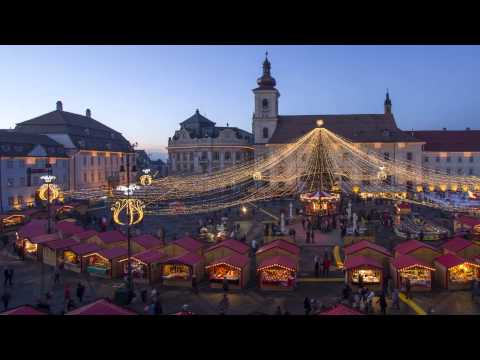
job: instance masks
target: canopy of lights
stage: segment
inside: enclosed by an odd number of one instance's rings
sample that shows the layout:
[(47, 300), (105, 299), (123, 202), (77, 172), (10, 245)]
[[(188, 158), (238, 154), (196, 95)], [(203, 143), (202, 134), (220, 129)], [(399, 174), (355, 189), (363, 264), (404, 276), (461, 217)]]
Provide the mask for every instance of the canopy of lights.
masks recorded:
[[(318, 191), (337, 193), (355, 193), (360, 196), (396, 199), (454, 211), (466, 210), (467, 204), (437, 201), (432, 194), (450, 191), (472, 195), (474, 191), (480, 190), (480, 178), (475, 176), (456, 176), (431, 169), (412, 161), (385, 158), (371, 147), (351, 142), (323, 127), (323, 121), (318, 120), (318, 127), (301, 137), (294, 143), (282, 145), (266, 146), (266, 153), (253, 160), (232, 166), (223, 170), (202, 174), (178, 175), (157, 179), (148, 175), (148, 170), (140, 179), (140, 184), (127, 196), (141, 201), (145, 206), (145, 213), (161, 215), (203, 213), (260, 201)], [(109, 197), (113, 202), (125, 197), (124, 189), (108, 190), (91, 190), (77, 191), (69, 195), (75, 198)], [(407, 182), (410, 195), (407, 196)]]

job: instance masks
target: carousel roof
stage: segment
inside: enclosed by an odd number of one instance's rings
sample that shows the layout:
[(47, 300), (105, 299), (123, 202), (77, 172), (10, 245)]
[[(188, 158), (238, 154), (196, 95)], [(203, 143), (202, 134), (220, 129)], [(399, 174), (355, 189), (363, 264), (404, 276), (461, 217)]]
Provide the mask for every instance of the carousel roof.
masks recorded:
[(144, 263), (149, 264), (155, 263), (158, 262), (163, 259), (166, 255), (165, 253), (160, 250), (155, 249), (151, 249), (135, 255), (132, 257)]
[(127, 256), (129, 251), (125, 248), (121, 247), (114, 247), (116, 248), (106, 249), (102, 249), (96, 252), (98, 253), (98, 254), (107, 259), (110, 260), (117, 258)]
[(365, 315), (365, 314), (359, 311), (349, 307), (342, 304), (337, 304), (332, 308), (322, 312), (318, 315), (331, 315), (350, 316), (361, 315)]
[(263, 246), (257, 250), (256, 254), (259, 254), (277, 247), (282, 249), (295, 255), (297, 255), (301, 252), (298, 246), (292, 243), (285, 240), (279, 239), (274, 241)]
[(464, 238), (458, 237), (454, 237), (456, 238), (451, 239), (445, 243), (442, 247), (444, 249), (449, 251), (456, 252), (460, 251), (466, 248), (471, 245), (480, 246), (475, 243), (471, 241)]
[(345, 255), (349, 255), (355, 253), (364, 249), (370, 249), (378, 252), (388, 256), (392, 256), (391, 252), (389, 251), (385, 248), (370, 241), (366, 240), (363, 240), (359, 242), (348, 246), (344, 248)]
[(137, 315), (136, 313), (128, 309), (124, 308), (112, 303), (106, 299), (100, 299), (92, 303), (88, 304), (66, 313), (66, 315), (116, 315), (114, 316), (121, 315)]
[(40, 311), (29, 305), (23, 305), (0, 313), (0, 315), (24, 315), (28, 316), (37, 315), (48, 315), (45, 313)]
[(265, 258), (257, 267), (257, 271), (272, 267), (276, 267), (278, 266), (287, 268), (291, 270), (297, 271), (297, 263), (291, 258), (287, 256), (285, 256), (279, 255), (281, 256), (276, 256)]
[(434, 247), (430, 245), (417, 240), (412, 239), (414, 240), (409, 240), (398, 245), (394, 248), (395, 251), (403, 254), (407, 254), (420, 248), (427, 248), (434, 251), (438, 252), (440, 255), (440, 251)]
[(111, 243), (127, 241), (127, 239), (125, 235), (119, 231), (117, 230), (111, 230), (113, 231), (101, 232), (98, 234), (99, 238), (105, 243), (107, 244)]
[(30, 238), (30, 242), (34, 244), (41, 244), (52, 241), (58, 240), (60, 239), (60, 235), (58, 233), (55, 233), (51, 234), (45, 234), (37, 236)]
[(98, 235), (98, 232), (94, 230), (86, 230), (82, 232), (74, 234), (76, 238), (80, 240), (81, 241), (92, 237)]
[(192, 266), (202, 261), (203, 261), (203, 257), (202, 257), (195, 253), (190, 252), (179, 256), (165, 259), (161, 261), (162, 263), (177, 264), (183, 264)]
[(193, 252), (203, 247), (203, 243), (189, 236), (186, 236), (173, 242), (175, 244), (183, 248), (188, 251)]
[(301, 194), (300, 197), (301, 200), (317, 200), (335, 198), (335, 196), (330, 193), (321, 191), (316, 191), (318, 192), (305, 193)]
[(72, 235), (81, 233), (85, 231), (85, 229), (84, 228), (69, 221), (61, 221), (56, 224), (56, 230), (68, 235)]
[(69, 250), (80, 256), (86, 255), (86, 254), (100, 251), (101, 249), (97, 244), (91, 243), (83, 243), (81, 244), (77, 244), (69, 247), (68, 251)]
[(44, 246), (50, 248), (48, 249), (57, 250), (67, 248), (74, 245), (78, 244), (78, 241), (75, 240), (71, 238), (66, 238), (68, 239), (59, 239), (47, 242)]
[(480, 225), (480, 219), (478, 218), (471, 217), (467, 216), (459, 216), (456, 220), (457, 222), (473, 227), (477, 225)]
[(47, 220), (33, 220), (28, 223), (22, 226), (18, 231), (18, 235), (22, 238), (32, 238), (37, 236), (46, 234), (47, 232)]
[(146, 249), (150, 249), (156, 247), (162, 246), (164, 242), (160, 239), (150, 234), (144, 234), (132, 238), (132, 242), (133, 241), (139, 245)]
[(238, 268), (242, 268), (246, 266), (249, 262), (250, 258), (244, 255), (238, 254), (234, 254), (232, 255), (217, 259), (211, 262), (207, 267), (215, 266), (216, 265), (225, 264), (233, 266)]
[(369, 266), (374, 267), (379, 269), (383, 269), (383, 265), (379, 262), (376, 260), (372, 258), (360, 255), (358, 256), (349, 256), (346, 260), (344, 266), (345, 269), (351, 269), (360, 267), (365, 266)]
[(464, 263), (468, 261), (456, 255), (449, 253), (438, 257), (433, 261), (437, 262), (447, 268), (451, 268)]
[(229, 239), (220, 242), (208, 248), (206, 251), (207, 252), (223, 247), (226, 247), (240, 254), (244, 254), (248, 253), (250, 248), (245, 244), (239, 241), (233, 239)]
[(412, 256), (404, 254), (400, 254), (398, 257), (393, 260), (392, 259), (392, 264), (395, 268), (399, 270), (417, 265), (428, 268), (429, 269), (434, 270), (434, 269), (431, 265), (424, 261), (418, 259)]

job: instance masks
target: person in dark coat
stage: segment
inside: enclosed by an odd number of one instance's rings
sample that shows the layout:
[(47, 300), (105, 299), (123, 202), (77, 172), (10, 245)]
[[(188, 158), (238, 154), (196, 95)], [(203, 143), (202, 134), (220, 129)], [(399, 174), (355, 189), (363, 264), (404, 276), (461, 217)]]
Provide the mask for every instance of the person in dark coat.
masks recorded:
[(83, 298), (85, 290), (85, 287), (80, 281), (77, 286), (76, 293), (76, 295), (80, 303), (83, 301)]
[(306, 232), (306, 243), (310, 243), (310, 232), (308, 229)]
[(11, 298), (11, 297), (10, 293), (6, 290), (5, 290), (1, 298), (4, 306), (4, 308), (5, 312), (8, 308), (9, 302)]
[(198, 285), (196, 275), (193, 275), (192, 278), (192, 289), (195, 294), (198, 294)]
[(156, 302), (154, 304), (154, 314), (157, 315), (162, 315), (163, 313), (163, 308), (162, 303), (159, 297)]
[(141, 300), (143, 304), (144, 302), (144, 305), (147, 301), (147, 293), (148, 293), (146, 288), (145, 288), (141, 290)]
[(378, 298), (377, 302), (380, 306), (381, 310), (381, 313), (384, 315), (386, 315), (387, 303), (384, 293), (381, 293), (379, 299)]
[(315, 266), (314, 264), (315, 270), (315, 277), (318, 278), (319, 276), (319, 267), (320, 265), (318, 261), (319, 260), (315, 261)]
[(406, 278), (405, 285), (406, 293), (406, 297), (407, 299), (411, 299), (411, 283), (409, 278)]
[(358, 286), (361, 290), (363, 287), (363, 277), (360, 273), (358, 276)]
[(10, 272), (9, 274), (9, 270), (10, 269), (6, 268), (4, 270), (4, 287), (6, 287), (8, 283)]
[(227, 277), (225, 276), (223, 280), (223, 288), (224, 292), (228, 292), (229, 290), (229, 283)]
[(14, 270), (15, 269), (11, 268), (7, 271), (9, 272), (9, 277), (8, 275), (9, 281), (9, 285), (12, 286), (13, 286), (13, 282)]
[(311, 311), (311, 302), (309, 298), (307, 296), (304, 300), (304, 305), (305, 315), (309, 315)]

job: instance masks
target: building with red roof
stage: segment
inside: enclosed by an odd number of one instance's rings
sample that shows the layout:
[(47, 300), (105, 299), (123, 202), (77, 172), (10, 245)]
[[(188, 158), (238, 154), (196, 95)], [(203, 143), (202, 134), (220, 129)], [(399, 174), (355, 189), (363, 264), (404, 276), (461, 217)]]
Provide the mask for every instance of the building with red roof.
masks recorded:
[(480, 244), (464, 238), (460, 237), (455, 237), (447, 241), (442, 247), (445, 254), (446, 253), (451, 253), (467, 259), (471, 259), (480, 254)]
[(209, 263), (217, 259), (226, 257), (231, 255), (238, 254), (248, 256), (250, 250), (249, 246), (239, 241), (232, 239), (226, 239), (228, 240), (221, 241), (205, 250), (204, 254), (206, 262)]
[[(159, 280), (162, 275), (161, 270), (161, 266), (158, 266), (167, 256), (162, 250), (158, 249), (150, 249), (136, 254), (131, 257), (132, 276), (135, 282), (152, 284)], [(128, 258), (123, 259), (119, 261), (124, 267), (126, 271), (126, 269)]]
[(203, 254), (203, 250), (204, 244), (201, 242), (189, 236), (186, 236), (182, 238), (174, 241), (166, 245), (163, 250), (168, 256), (173, 257), (188, 253), (195, 253), (200, 256)]
[(164, 242), (160, 239), (157, 237), (150, 234), (141, 234), (143, 235), (136, 236), (131, 239), (132, 241), (132, 247), (135, 253), (136, 252), (141, 252), (152, 249), (159, 249), (163, 247), (164, 246)]
[[(71, 271), (78, 272), (83, 272), (84, 268), (84, 256), (100, 251), (101, 249), (97, 244), (93, 243), (78, 243), (74, 245), (67, 248), (63, 250), (64, 268)], [(72, 237), (73, 240), (76, 237)]]
[(44, 234), (40, 235), (30, 238), (18, 238), (16, 241), (16, 246), (22, 250), (26, 257), (36, 260), (42, 261), (43, 257), (43, 248), (46, 243), (53, 241), (60, 240), (60, 235), (57, 233), (50, 234)]
[(18, 231), (17, 232), (17, 238), (23, 239), (26, 238), (30, 239), (34, 237), (42, 235), (47, 234), (48, 223), (47, 220), (32, 220), (26, 224), (20, 227)]
[(400, 254), (390, 262), (390, 272), (396, 288), (401, 288), (405, 286), (407, 279), (410, 281), (411, 289), (413, 291), (428, 291), (432, 289), (433, 275), (435, 269), (431, 264), (407, 254)]
[(164, 285), (181, 286), (192, 286), (192, 277), (195, 276), (198, 282), (204, 277), (204, 257), (192, 252), (188, 252), (177, 256), (169, 257), (161, 260), (162, 276)]
[(318, 315), (326, 315), (345, 316), (354, 316), (365, 315), (365, 314), (357, 310), (342, 304), (338, 304), (333, 307), (322, 312)]
[(290, 242), (284, 240), (278, 239), (267, 244), (263, 246), (258, 249), (255, 255), (257, 264), (270, 257), (280, 256), (289, 257), (297, 264), (296, 267), (298, 267), (298, 265), (300, 254), (300, 249), (297, 245)]
[(409, 240), (397, 245), (394, 249), (394, 256), (397, 257), (401, 254), (409, 255), (414, 257), (427, 263), (432, 265), (435, 258), (441, 255), (441, 251), (434, 247), (430, 245), (420, 241), (416, 240)]
[(115, 248), (101, 249), (99, 251), (82, 256), (82, 261), (84, 261), (84, 268), (90, 275), (108, 278), (117, 278), (124, 275), (124, 269), (121, 263), (122, 260), (128, 258), (128, 250), (123, 247), (117, 247)]
[(262, 290), (293, 290), (295, 286), (295, 282), (298, 269), (298, 260), (291, 256), (275, 255), (264, 258), (257, 266), (257, 273), (259, 273), (259, 285)]
[(447, 253), (440, 256), (435, 259), (434, 263), (436, 270), (435, 275), (435, 279), (438, 285), (443, 288), (456, 290), (461, 289), (470, 289), (473, 280), (480, 277), (479, 269), (480, 265), (451, 253)]
[(367, 240), (362, 240), (361, 242), (355, 243), (344, 248), (345, 257), (356, 256), (360, 255), (373, 258), (381, 262), (384, 266), (388, 265), (392, 257), (392, 255), (390, 251), (383, 247)]
[(72, 222), (68, 221), (61, 221), (56, 224), (56, 231), (59, 232), (61, 237), (64, 238), (70, 237), (73, 235), (82, 233), (86, 230), (84, 228)]
[(95, 243), (102, 248), (106, 249), (111, 248), (122, 247), (127, 248), (128, 244), (127, 241), (127, 237), (121, 232), (117, 230), (110, 230), (112, 231), (100, 232), (99, 231), (98, 236), (94, 236), (87, 239), (86, 238), (86, 242), (91, 243)]
[(96, 241), (90, 241), (90, 243), (99, 243), (100, 241), (98, 238), (98, 232), (94, 230), (85, 230), (85, 231), (72, 235), (71, 237), (81, 243), (88, 242), (88, 238), (89, 239), (93, 237), (97, 237)]
[(43, 315), (47, 315), (46, 313), (38, 310), (32, 306), (28, 305), (23, 305), (12, 309), (10, 309), (0, 313), (0, 315), (5, 315), (26, 316), (32, 316)]
[(353, 256), (349, 256), (346, 260), (344, 265), (345, 271), (346, 281), (349, 285), (353, 285), (357, 286), (360, 282), (373, 290), (379, 290), (381, 289), (384, 277), (384, 267), (382, 263), (374, 258), (361, 255), (357, 255)]
[(80, 307), (65, 314), (68, 315), (72, 315), (95, 316), (111, 316), (134, 315), (138, 315), (131, 310), (124, 308), (113, 303), (106, 299), (100, 299), (91, 303)]
[(46, 242), (43, 246), (43, 262), (48, 265), (54, 266), (55, 267), (60, 264), (63, 260), (63, 256), (64, 250), (70, 247), (78, 244), (78, 242), (71, 238), (62, 238), (64, 239), (59, 239)]
[(210, 283), (210, 287), (215, 288), (222, 287), (225, 277), (228, 281), (230, 288), (242, 288), (247, 285), (249, 279), (250, 269), (250, 258), (243, 254), (234, 252), (224, 257), (215, 259), (208, 263), (208, 264), (205, 268)]

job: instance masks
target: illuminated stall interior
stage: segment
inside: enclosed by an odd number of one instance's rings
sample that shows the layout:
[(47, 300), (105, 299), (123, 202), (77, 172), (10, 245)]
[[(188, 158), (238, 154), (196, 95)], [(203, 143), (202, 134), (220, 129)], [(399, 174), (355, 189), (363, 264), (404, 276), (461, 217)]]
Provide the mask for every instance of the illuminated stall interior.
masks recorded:
[(401, 254), (391, 262), (391, 271), (395, 286), (398, 288), (404, 287), (408, 278), (410, 281), (411, 289), (414, 291), (431, 290), (433, 277), (434, 267), (423, 261), (408, 255)]
[(362, 283), (372, 289), (380, 289), (383, 281), (383, 265), (378, 260), (365, 256), (360, 255), (356, 256), (351, 256), (347, 258), (344, 265), (346, 272), (346, 280), (349, 285), (359, 286), (360, 276), (362, 279)]
[(257, 273), (259, 273), (260, 288), (266, 290), (290, 290), (294, 289), (297, 270), (297, 264), (295, 260), (290, 257), (279, 255), (281, 256), (273, 256), (264, 259), (257, 268)]
[(53, 241), (59, 240), (61, 238), (57, 232), (52, 234), (46, 234), (37, 236), (30, 238), (25, 238), (21, 241), (20, 245), (24, 251), (24, 255), (29, 258), (34, 259), (43, 260), (43, 246), (47, 243)]
[(211, 287), (221, 287), (225, 278), (228, 280), (229, 286), (236, 288), (242, 288), (247, 284), (249, 271), (249, 259), (247, 256), (239, 254), (232, 254), (232, 255), (215, 260), (205, 267), (207, 272)]
[(196, 275), (198, 281), (203, 277), (204, 269), (203, 267), (204, 263), (203, 257), (202, 257), (195, 253), (188, 253), (175, 257), (162, 260), (162, 264), (161, 268), (163, 281), (165, 285), (183, 285), (190, 286), (191, 284), (192, 275)]
[[(138, 282), (147, 283), (153, 283), (160, 279), (161, 275), (161, 270), (160, 261), (165, 258), (166, 255), (161, 250), (155, 249), (151, 249), (135, 255), (131, 257), (132, 276), (134, 281)], [(123, 259), (119, 262), (123, 264), (123, 274), (126, 275), (128, 274), (128, 258), (127, 259)]]
[(480, 244), (477, 243), (471, 240), (466, 239), (461, 237), (455, 237), (448, 241), (442, 246), (444, 253), (450, 253), (455, 254), (461, 257), (468, 259), (474, 258), (475, 256), (480, 255)]
[(128, 250), (122, 247), (115, 247), (117, 248), (103, 249), (95, 253), (82, 256), (85, 262), (85, 266), (86, 270), (90, 275), (111, 278), (115, 278), (122, 275), (121, 266), (118, 262), (127, 257)]
[(13, 214), (11, 215), (0, 215), (1, 223), (1, 229), (9, 229), (16, 226), (20, 225), (24, 223), (26, 219), (25, 215), (19, 214)]
[(479, 271), (480, 265), (474, 263), (464, 259), (454, 254), (448, 253), (435, 259), (436, 277), (437, 282), (442, 288), (451, 289), (470, 289), (472, 281), (475, 279), (479, 279)]
[(102, 249), (96, 244), (90, 243), (81, 243), (83, 244), (78, 244), (70, 247), (64, 250), (63, 256), (64, 262), (64, 269), (79, 272), (83, 271), (83, 265), (82, 260), (83, 256), (97, 252)]

